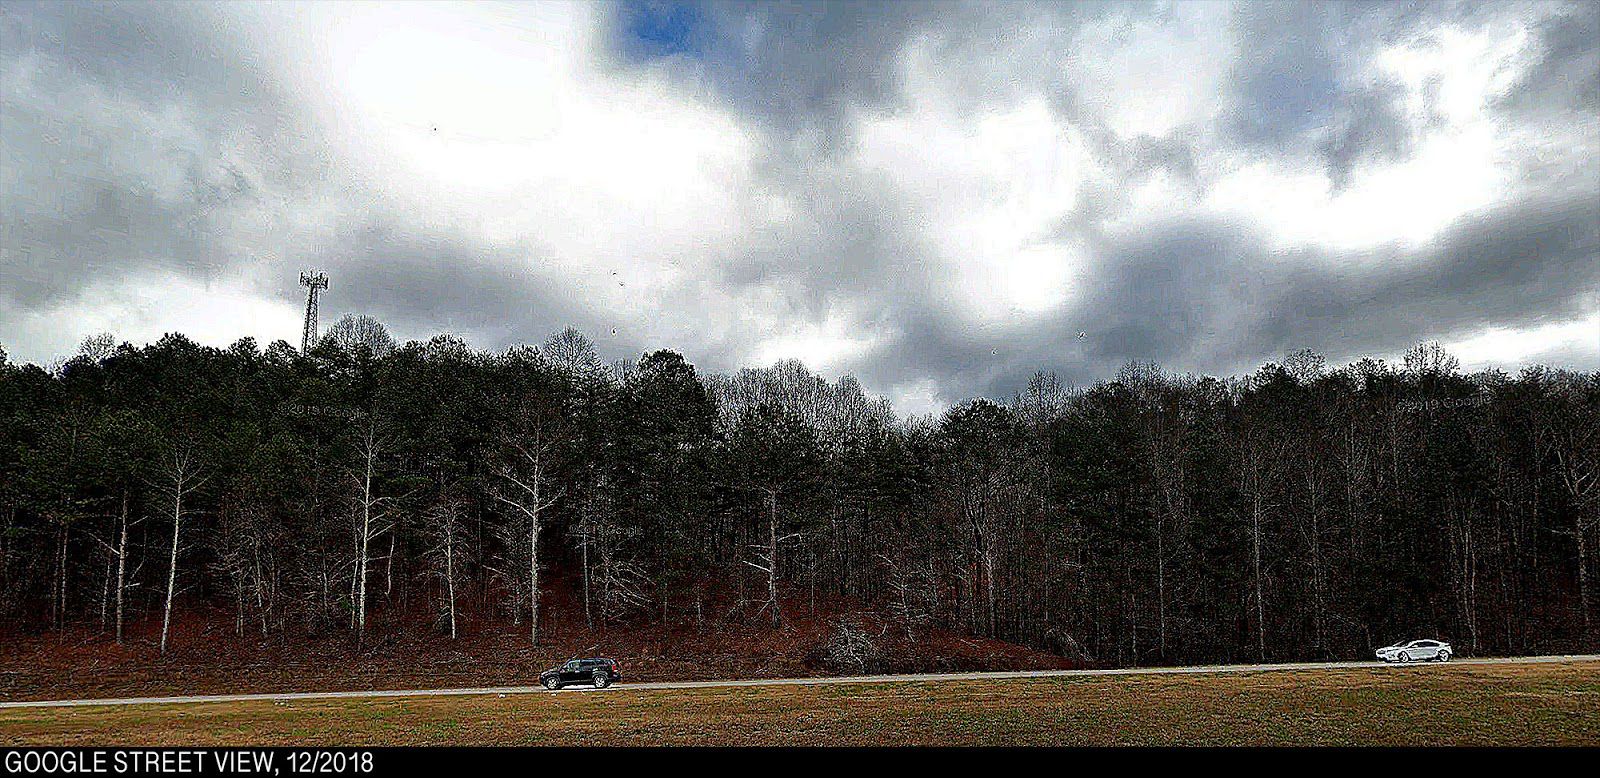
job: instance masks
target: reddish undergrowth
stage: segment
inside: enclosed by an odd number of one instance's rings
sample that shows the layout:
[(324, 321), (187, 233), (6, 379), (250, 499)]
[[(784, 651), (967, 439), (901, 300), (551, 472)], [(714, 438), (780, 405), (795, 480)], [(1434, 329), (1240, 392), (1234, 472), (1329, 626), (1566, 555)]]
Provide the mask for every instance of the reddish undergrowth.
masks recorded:
[(369, 629), (364, 645), (357, 647), (347, 632), (333, 631), (323, 636), (235, 634), (231, 614), (186, 608), (175, 618), (173, 639), (165, 657), (156, 648), (160, 619), (149, 618), (131, 625), (126, 642), (119, 646), (97, 625), (81, 625), (63, 631), (0, 636), (0, 700), (293, 691), (470, 687), (532, 684), (540, 671), (576, 654), (618, 658), (628, 681), (818, 676), (840, 673), (817, 658), (833, 624), (844, 618), (859, 622), (882, 650), (876, 672), (912, 672), (1070, 668), (1066, 659), (1016, 645), (939, 630), (921, 630), (911, 640), (872, 615), (836, 604), (812, 610), (806, 603), (786, 607), (785, 625), (776, 629), (758, 619), (710, 621), (683, 626), (652, 624), (584, 624), (580, 608), (552, 608), (552, 617), (543, 621), (540, 645), (531, 646), (526, 628), (499, 621), (474, 621), (453, 641), (424, 621), (380, 617)]

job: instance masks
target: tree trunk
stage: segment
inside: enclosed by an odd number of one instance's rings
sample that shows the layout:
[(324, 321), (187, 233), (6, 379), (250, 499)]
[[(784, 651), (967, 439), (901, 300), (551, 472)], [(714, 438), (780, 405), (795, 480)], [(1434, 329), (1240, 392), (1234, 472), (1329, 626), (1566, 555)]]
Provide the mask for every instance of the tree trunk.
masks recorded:
[(540, 493), (543, 479), (542, 464), (542, 449), (535, 453), (533, 460), (532, 500), (534, 508), (530, 513), (529, 541), (529, 586), (530, 608), (530, 642), (536, 646), (539, 640), (540, 593), (539, 578), (538, 539), (540, 529), (542, 505)]
[(1157, 588), (1158, 632), (1158, 657), (1164, 661), (1167, 641), (1165, 565), (1164, 522), (1158, 514), (1156, 528)]
[(997, 636), (997, 602), (995, 578), (995, 565), (993, 545), (993, 540), (987, 534), (984, 536), (983, 573), (985, 584), (987, 636), (992, 638)]
[(358, 646), (364, 642), (367, 619), (368, 581), (371, 564), (371, 541), (386, 528), (377, 526), (387, 513), (374, 511), (384, 501), (374, 496), (373, 484), (378, 457), (384, 444), (380, 439), (374, 419), (364, 431), (361, 441), (362, 471), (360, 476), (361, 508), (360, 530), (358, 538), (357, 561), (352, 590), (354, 605), (354, 624)]
[(528, 542), (530, 558), (529, 566), (530, 626), (530, 642), (534, 645), (538, 645), (539, 605), (539, 593), (538, 546), (539, 522), (536, 512), (530, 523)]
[[(1326, 657), (1325, 612), (1323, 579), (1325, 574), (1322, 556), (1320, 514), (1322, 510), (1322, 504), (1318, 498), (1321, 491), (1320, 484), (1315, 475), (1308, 475), (1307, 482), (1309, 501), (1309, 550), (1311, 569), (1312, 617), (1314, 644), (1319, 659)], [(1310, 465), (1307, 470), (1314, 471), (1315, 465)]]
[(363, 513), (359, 545), (357, 574), (356, 619), (357, 645), (363, 642), (366, 618), (367, 573), (369, 560), (369, 545), (371, 537), (371, 508), (372, 452), (369, 446), (366, 458), (363, 482), (363, 496), (362, 505)]
[(165, 599), (160, 646), (160, 652), (164, 655), (168, 644), (172, 606), (174, 597), (182, 511), (183, 483), (184, 479), (180, 475), (176, 482), (172, 539), (170, 544), (168, 584)]
[(1580, 616), (1583, 633), (1586, 640), (1594, 636), (1588, 572), (1588, 564), (1587, 531), (1583, 521), (1579, 520), (1575, 525), (1577, 576)]
[(768, 577), (768, 600), (771, 611), (772, 622), (774, 627), (781, 627), (782, 621), (777, 590), (777, 583), (779, 572), (779, 554), (777, 528), (777, 504), (775, 492), (769, 491), (767, 495), (768, 499), (769, 530), (768, 547), (769, 554)]
[(455, 583), (453, 559), (454, 555), (454, 528), (447, 529), (445, 555), (448, 611), (451, 639), (455, 640), (457, 636)]
[(103, 584), (99, 610), (99, 628), (102, 635), (105, 630), (108, 621), (111, 596), (111, 590), (114, 562), (114, 554), (108, 546), (107, 551), (105, 570), (103, 578)]
[(582, 567), (582, 579), (585, 619), (587, 628), (593, 629), (592, 621), (590, 583), (589, 547), (591, 526), (586, 518), (583, 530), (581, 547)]
[(259, 534), (252, 548), (252, 561), (254, 573), (254, 594), (262, 638), (268, 635), (268, 615), (265, 598), (266, 583), (261, 564)]
[(1255, 597), (1257, 644), (1259, 658), (1264, 661), (1266, 657), (1265, 646), (1264, 612), (1261, 528), (1263, 510), (1258, 492), (1252, 499), (1252, 560)]
[(56, 629), (63, 629), (65, 624), (68, 553), (67, 549), (68, 539), (68, 530), (67, 525), (63, 523), (58, 529), (57, 536), (57, 573), (55, 582), (52, 588), (53, 612), (53, 619)]
[(391, 597), (393, 590), (393, 570), (396, 547), (396, 539), (397, 533), (391, 531), (388, 554), (386, 558), (385, 571), (385, 589), (384, 596), (387, 601)]
[(120, 519), (120, 528), (117, 552), (115, 606), (115, 639), (117, 644), (122, 644), (124, 635), (124, 603), (126, 564), (128, 539), (128, 528), (127, 495), (124, 491)]

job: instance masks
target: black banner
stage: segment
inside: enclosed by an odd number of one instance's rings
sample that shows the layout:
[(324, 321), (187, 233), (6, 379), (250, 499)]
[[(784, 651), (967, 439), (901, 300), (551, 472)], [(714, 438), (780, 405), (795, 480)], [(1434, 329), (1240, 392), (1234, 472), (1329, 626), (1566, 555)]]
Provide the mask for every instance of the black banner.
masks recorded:
[(638, 749), (607, 747), (380, 747), (368, 748), (236, 747), (110, 748), (0, 747), (0, 776), (99, 775), (270, 776), (311, 775), (423, 775), (528, 773), (534, 765), (547, 766), (551, 757), (574, 756), (588, 761), (598, 754), (634, 750), (651, 750), (653, 766), (676, 755), (703, 765), (706, 756), (728, 755), (744, 765), (751, 752), (781, 751), (799, 762), (785, 762), (793, 767), (809, 759), (836, 765), (863, 754), (893, 752), (902, 773), (915, 757), (938, 754), (938, 766), (949, 768), (949, 758), (964, 755), (987, 759), (999, 754), (1038, 756), (1044, 753), (1101, 756), (1113, 750), (1123, 758), (1145, 756), (1191, 760), (1213, 755), (1236, 766), (1239, 756), (1303, 758), (1312, 753), (1322, 760), (1337, 757), (1361, 761), (1410, 754), (1425, 758), (1434, 766), (1455, 758), (1479, 760), (1486, 756), (1509, 755), (1513, 750), (1475, 747), (1459, 748), (1143, 748), (897, 748), (689, 747)]
[(374, 775), (392, 767), (404, 749), (247, 747), (241, 748), (199, 747), (147, 748), (118, 747), (114, 748), (7, 748), (0, 752), (0, 768), (6, 776), (91, 775), (232, 775), (284, 776), (291, 775)]

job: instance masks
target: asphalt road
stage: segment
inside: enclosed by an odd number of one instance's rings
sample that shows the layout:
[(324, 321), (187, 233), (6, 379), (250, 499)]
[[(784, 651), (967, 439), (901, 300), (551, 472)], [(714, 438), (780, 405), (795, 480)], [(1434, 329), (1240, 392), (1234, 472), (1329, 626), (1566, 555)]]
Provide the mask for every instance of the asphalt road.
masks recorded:
[[(1423, 662), (1401, 665), (1370, 661), (1231, 665), (1111, 669), (1101, 670), (1047, 670), (766, 679), (624, 683), (602, 690), (581, 686), (551, 692), (538, 685), (498, 687), (248, 694), (0, 702), (0, 709), (201, 703), (216, 702), (320, 700), (326, 699), (504, 695), (540, 693), (623, 693), (631, 691), (760, 686), (856, 684), (895, 682), (929, 682), (1089, 676), (1242, 673), (1261, 672), (1337, 670), (1364, 668), (1387, 668), (1399, 671), (1423, 671), (1438, 664)], [(1557, 655), (1550, 656), (1467, 659), (1453, 659), (1449, 665), (1523, 664), (1600, 661), (1600, 655)]]

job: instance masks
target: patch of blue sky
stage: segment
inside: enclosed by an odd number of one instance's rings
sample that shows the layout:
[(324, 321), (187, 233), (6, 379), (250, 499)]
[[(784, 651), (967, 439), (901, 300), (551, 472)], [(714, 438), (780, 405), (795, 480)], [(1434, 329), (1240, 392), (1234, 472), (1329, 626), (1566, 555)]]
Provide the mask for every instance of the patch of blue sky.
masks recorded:
[(652, 59), (677, 56), (704, 59), (709, 53), (712, 41), (712, 23), (697, 4), (678, 0), (624, 0), (619, 9), (619, 28), (622, 49), (628, 56), (640, 59)]

